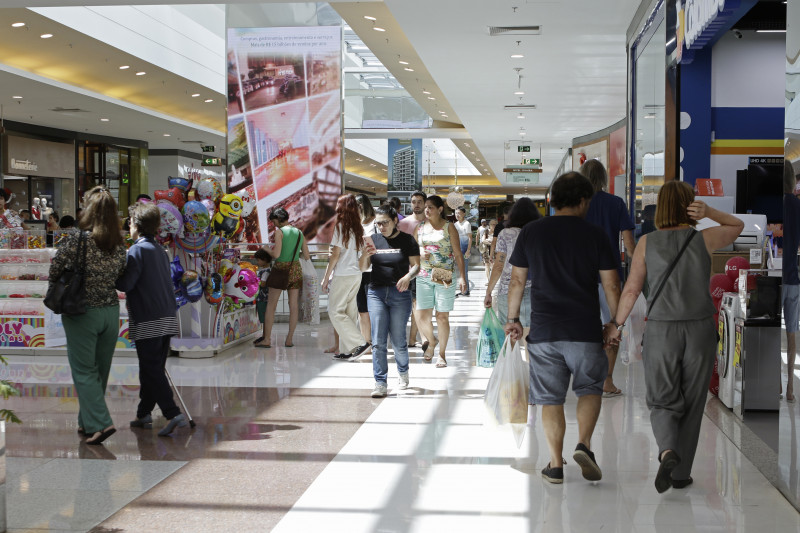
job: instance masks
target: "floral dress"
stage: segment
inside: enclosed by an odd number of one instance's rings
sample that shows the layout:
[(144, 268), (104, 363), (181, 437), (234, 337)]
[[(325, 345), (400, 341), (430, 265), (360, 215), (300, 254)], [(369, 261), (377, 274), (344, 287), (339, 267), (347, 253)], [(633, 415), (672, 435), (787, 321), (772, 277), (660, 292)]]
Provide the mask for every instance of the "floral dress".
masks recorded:
[[(428, 260), (422, 259), (419, 276), (425, 278), (430, 278), (432, 269), (439, 268), (453, 272), (455, 269), (455, 259), (453, 251), (453, 245), (450, 238), (449, 229), (450, 221), (445, 221), (444, 225), (441, 230), (437, 230), (429, 223), (419, 226), (418, 239), (420, 249), (429, 252)], [(460, 242), (458, 245), (460, 251)]]

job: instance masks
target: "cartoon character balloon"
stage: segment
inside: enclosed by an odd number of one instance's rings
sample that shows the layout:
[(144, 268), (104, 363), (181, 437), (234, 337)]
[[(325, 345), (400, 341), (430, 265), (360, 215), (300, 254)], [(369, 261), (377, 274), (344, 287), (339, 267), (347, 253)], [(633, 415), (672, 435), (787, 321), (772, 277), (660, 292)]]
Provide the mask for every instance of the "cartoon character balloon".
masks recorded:
[(174, 187), (167, 190), (158, 190), (154, 191), (154, 196), (156, 201), (165, 201), (173, 204), (179, 209), (181, 209), (185, 203), (186, 200), (183, 192), (178, 187)]
[(191, 189), (193, 183), (191, 179), (180, 177), (168, 177), (168, 184), (169, 188), (178, 188), (185, 196)]
[(249, 190), (245, 189), (246, 190), (238, 191), (242, 202), (242, 206), (241, 217), (244, 218), (248, 217), (256, 208), (256, 200), (253, 194)]
[(203, 295), (204, 289), (197, 272), (193, 270), (186, 270), (181, 277), (181, 282), (186, 299), (190, 302), (193, 303), (199, 300)]
[(252, 270), (246, 269), (242, 269), (237, 267), (238, 269), (225, 285), (224, 291), (225, 295), (231, 297), (234, 303), (244, 303), (254, 301), (258, 292), (258, 288), (259, 284), (257, 275)]
[(219, 304), (223, 298), (223, 283), (222, 276), (218, 273), (212, 273), (206, 280), (204, 291), (204, 295), (207, 302), (212, 305)]
[(209, 178), (205, 178), (198, 183), (196, 190), (196, 195), (200, 200), (209, 199), (215, 203), (221, 199), (223, 195), (223, 191), (220, 185), (216, 180)]
[(216, 210), (217, 210), (215, 202), (209, 199), (205, 199), (201, 200), (201, 202), (206, 208), (208, 212), (209, 216), (209, 219), (213, 219), (214, 215), (216, 214)]
[(236, 234), (240, 229), (241, 223), (242, 201), (236, 194), (228, 194), (223, 196), (219, 203), (219, 208), (213, 220), (212, 227), (213, 232), (229, 238)]
[(159, 209), (161, 216), (161, 225), (159, 231), (159, 235), (162, 237), (166, 237), (172, 235), (183, 236), (183, 231), (184, 221), (183, 216), (174, 204), (162, 200), (156, 204)]
[(205, 205), (197, 201), (189, 201), (184, 205), (183, 210), (184, 231), (187, 232), (196, 233), (203, 232), (210, 224), (209, 214)]

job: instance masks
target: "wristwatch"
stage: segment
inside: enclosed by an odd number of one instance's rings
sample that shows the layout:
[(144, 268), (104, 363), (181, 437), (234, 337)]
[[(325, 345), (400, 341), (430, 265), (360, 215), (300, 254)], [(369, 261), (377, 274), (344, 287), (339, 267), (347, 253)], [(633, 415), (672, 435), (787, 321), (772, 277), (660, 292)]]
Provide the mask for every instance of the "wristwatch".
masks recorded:
[(509, 318), (507, 319), (507, 323), (520, 323), (520, 319), (517, 317), (513, 318)]
[(625, 324), (616, 324), (618, 323), (614, 320), (612, 320), (613, 324), (614, 324), (618, 331), (622, 331), (625, 326)]

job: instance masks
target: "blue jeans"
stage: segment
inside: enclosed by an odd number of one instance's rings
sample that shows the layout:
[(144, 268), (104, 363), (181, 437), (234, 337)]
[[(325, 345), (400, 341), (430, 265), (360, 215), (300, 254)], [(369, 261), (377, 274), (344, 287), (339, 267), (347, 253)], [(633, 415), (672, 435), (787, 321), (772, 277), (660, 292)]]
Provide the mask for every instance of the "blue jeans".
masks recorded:
[(367, 294), (367, 300), (370, 318), (372, 337), (373, 372), (375, 381), (386, 384), (388, 371), (387, 352), (387, 341), (390, 334), (394, 351), (398, 372), (402, 374), (408, 373), (409, 361), (406, 332), (406, 326), (410, 317), (412, 304), (411, 291), (399, 292), (395, 286), (383, 287), (369, 286)]
[[(470, 238), (466, 236), (462, 236), (460, 239), (460, 246), (462, 258), (466, 252), (469, 245), (469, 240)], [(466, 286), (466, 293), (470, 292), (469, 282), (468, 275), (468, 260), (466, 257), (464, 260), (465, 271), (464, 274)]]

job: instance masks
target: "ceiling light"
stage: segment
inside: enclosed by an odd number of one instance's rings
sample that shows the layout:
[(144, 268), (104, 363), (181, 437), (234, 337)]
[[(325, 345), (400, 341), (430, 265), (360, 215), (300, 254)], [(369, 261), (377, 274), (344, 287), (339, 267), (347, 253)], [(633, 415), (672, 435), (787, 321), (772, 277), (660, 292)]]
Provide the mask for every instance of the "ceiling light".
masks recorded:
[(47, 33), (40, 35), (40, 38), (45, 39), (47, 39), (53, 37), (53, 34)]
[(380, 32), (385, 32), (386, 30), (384, 28), (375, 26), (376, 27), (373, 27), (374, 30)]
[(205, 103), (209, 103), (213, 102), (213, 99), (208, 99), (204, 100)]
[(24, 97), (22, 96), (12, 96), (13, 99), (21, 99)]
[(408, 65), (409, 63), (407, 61), (399, 60), (399, 63), (403, 65)]
[(517, 59), (524, 58), (524, 55), (522, 54), (513, 54), (512, 53), (511, 58)]
[(128, 65), (123, 65), (118, 68), (121, 70), (125, 70), (130, 68), (130, 66)]
[(364, 16), (364, 18), (368, 20), (374, 21), (378, 20), (374, 17), (370, 16)]
[(428, 96), (428, 99), (431, 100), (435, 100), (435, 97)]
[(166, 137), (170, 137), (171, 135), (167, 133), (164, 133), (163, 136)]
[(520, 96), (525, 94), (524, 91), (515, 91), (514, 94)]
[(11, 26), (15, 28), (24, 27), (25, 25), (25, 23), (23, 22), (15, 22), (17, 23), (13, 23)]
[(100, 121), (105, 122), (107, 122), (111, 119), (105, 118), (100, 118)]
[(448, 115), (444, 114), (446, 115), (442, 115), (442, 118), (449, 118)]
[(199, 93), (195, 93), (191, 95), (192, 98), (199, 97), (200, 95)]
[(479, 162), (481, 162), (479, 161), (481, 160), (476, 158), (476, 161)]
[(136, 76), (142, 76), (146, 74), (146, 72), (144, 71), (140, 71), (136, 73)]
[(414, 69), (407, 67), (404, 68), (405, 71), (414, 72)]
[(360, 161), (359, 162), (363, 161), (363, 159), (357, 158), (356, 157), (356, 161)]
[(756, 30), (756, 33), (786, 33), (786, 30), (784, 29), (775, 29), (771, 30)]
[(432, 94), (428, 91), (423, 89), (423, 94), (429, 95)]

